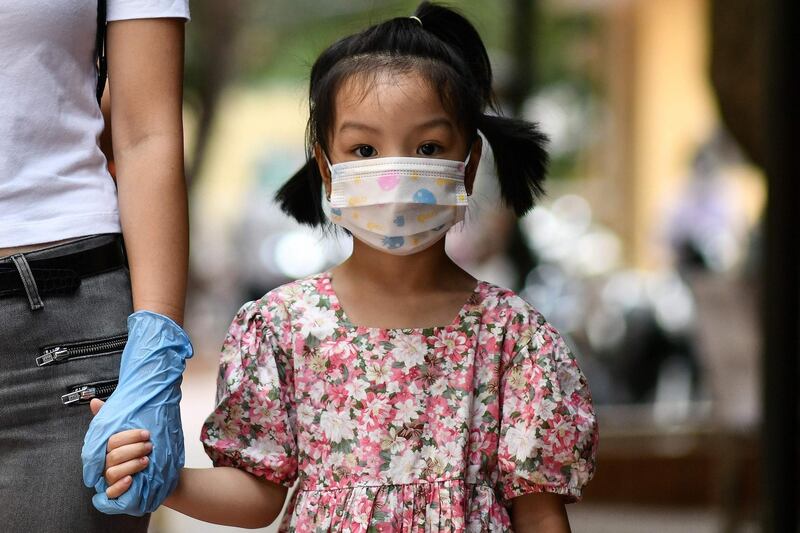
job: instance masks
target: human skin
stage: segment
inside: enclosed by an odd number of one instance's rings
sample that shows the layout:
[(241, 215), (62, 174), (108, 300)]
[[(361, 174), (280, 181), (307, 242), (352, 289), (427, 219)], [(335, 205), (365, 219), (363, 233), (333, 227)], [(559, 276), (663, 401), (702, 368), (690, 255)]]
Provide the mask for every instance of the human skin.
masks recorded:
[[(437, 93), (414, 72), (400, 75), (388, 74), (375, 78), (376, 85), (366, 92), (356, 78), (344, 84), (337, 95), (334, 122), (327, 154), (332, 164), (367, 157), (411, 156), (463, 160), (471, 153), (465, 179), (467, 190), (471, 191), (481, 151), (481, 141), (471, 141), (443, 107)], [(359, 325), (393, 328), (418, 327), (450, 323), (478, 282), (457, 266), (445, 253), (444, 239), (417, 254), (398, 256), (376, 250), (354, 239), (353, 253), (345, 262), (332, 270), (335, 291), (350, 320)], [(286, 489), (233, 468), (183, 469), (177, 490), (165, 505), (199, 519), (243, 527), (261, 526), (272, 522), (279, 514), (286, 496)], [(514, 499), (511, 516), (515, 532), (569, 533), (570, 529), (562, 498), (552, 494), (528, 494)], [(106, 474), (110, 497), (115, 497), (127, 490), (131, 475), (147, 466), (139, 460), (148, 454), (146, 437), (136, 430), (118, 434), (110, 440)], [(316, 146), (316, 156), (328, 195), (332, 184), (321, 146)], [(92, 404), (99, 409), (100, 401)]]
[(149, 310), (168, 316), (180, 324), (183, 320), (188, 262), (188, 207), (183, 161), (182, 94), (184, 39), (184, 21), (177, 19), (141, 19), (109, 22), (107, 31), (108, 69), (111, 100), (111, 117), (120, 217), (130, 269), (134, 310)]

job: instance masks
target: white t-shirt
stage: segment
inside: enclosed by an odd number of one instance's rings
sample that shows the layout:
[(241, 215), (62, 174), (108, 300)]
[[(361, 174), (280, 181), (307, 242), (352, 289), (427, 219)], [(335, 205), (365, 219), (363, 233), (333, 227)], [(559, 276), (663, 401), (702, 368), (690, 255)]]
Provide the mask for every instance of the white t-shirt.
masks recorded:
[[(0, 0), (0, 248), (40, 243), (99, 233), (121, 232), (115, 184), (107, 170), (105, 157), (98, 147), (98, 139), (103, 127), (103, 120), (96, 98), (95, 42), (97, 30), (97, 0)], [(148, 18), (189, 18), (188, 0), (107, 0), (107, 21)]]

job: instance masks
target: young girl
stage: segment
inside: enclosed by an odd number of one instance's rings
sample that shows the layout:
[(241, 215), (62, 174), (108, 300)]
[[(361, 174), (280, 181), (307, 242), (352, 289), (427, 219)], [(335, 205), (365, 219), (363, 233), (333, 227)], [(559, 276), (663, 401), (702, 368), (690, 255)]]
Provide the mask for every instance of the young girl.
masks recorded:
[[(165, 504), (202, 520), (241, 526), (261, 526), (276, 519), (288, 489), (298, 481), (280, 531), (570, 531), (563, 503), (577, 500), (593, 473), (597, 431), (589, 389), (576, 361), (556, 330), (514, 292), (474, 279), (447, 258), (443, 239), (448, 229), (462, 219), (481, 155), (480, 131), (493, 147), (503, 199), (520, 216), (531, 207), (543, 176), (542, 137), (530, 123), (483, 114), (491, 102), (491, 70), (483, 44), (469, 21), (450, 10), (423, 2), (413, 17), (392, 19), (335, 43), (320, 56), (311, 72), (308, 163), (277, 194), (283, 209), (302, 223), (325, 225), (322, 194), (328, 196), (331, 220), (354, 235), (352, 257), (330, 271), (285, 285), (241, 307), (224, 342), (215, 411), (206, 421), (201, 437), (216, 469), (184, 469), (178, 487)], [(110, 497), (122, 494), (151, 449), (144, 434), (129, 430), (110, 440), (106, 475)]]

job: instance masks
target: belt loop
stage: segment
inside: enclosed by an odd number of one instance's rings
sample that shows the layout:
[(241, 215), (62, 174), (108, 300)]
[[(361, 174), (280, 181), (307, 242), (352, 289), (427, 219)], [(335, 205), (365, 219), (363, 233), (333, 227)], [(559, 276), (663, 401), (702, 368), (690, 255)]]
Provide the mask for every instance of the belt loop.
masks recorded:
[(11, 259), (15, 265), (19, 273), (28, 298), (31, 310), (33, 311), (44, 308), (44, 304), (39, 294), (39, 291), (29, 265), (23, 253), (11, 255)]

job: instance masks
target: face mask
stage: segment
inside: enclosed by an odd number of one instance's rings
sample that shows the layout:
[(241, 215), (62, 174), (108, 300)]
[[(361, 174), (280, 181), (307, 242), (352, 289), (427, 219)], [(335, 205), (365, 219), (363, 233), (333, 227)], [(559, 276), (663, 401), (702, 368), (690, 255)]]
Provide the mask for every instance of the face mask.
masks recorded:
[(468, 201), (464, 181), (466, 162), (429, 158), (405, 157), (386, 157), (351, 161), (332, 165), (328, 163), (332, 178), (332, 190), (330, 200), (332, 222), (348, 229), (356, 238), (376, 249), (398, 255), (409, 255), (428, 248), (442, 238), (453, 225), (463, 220)]

